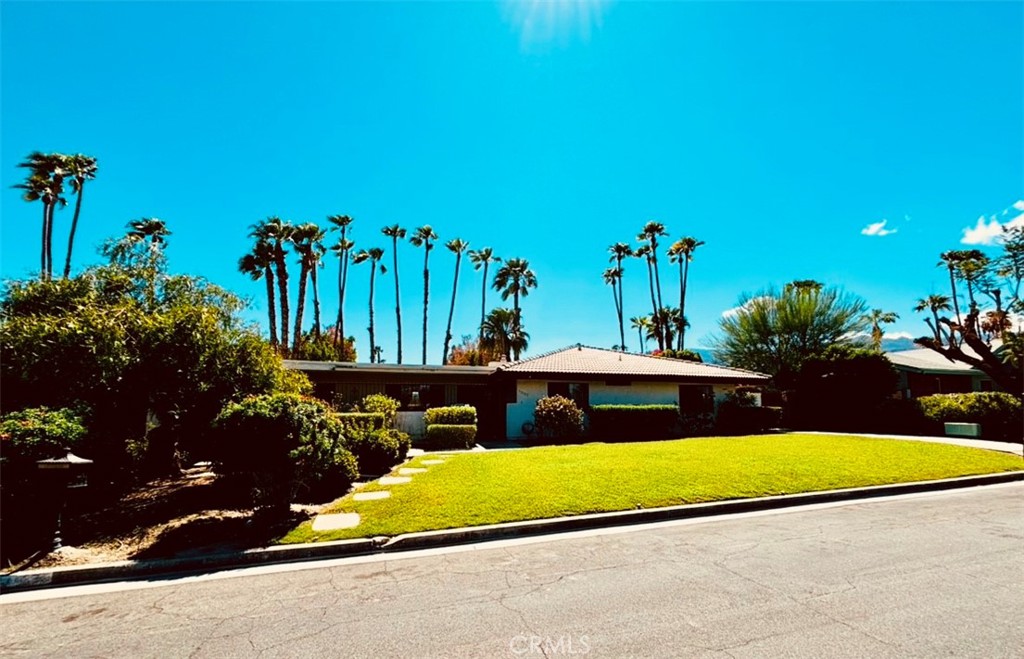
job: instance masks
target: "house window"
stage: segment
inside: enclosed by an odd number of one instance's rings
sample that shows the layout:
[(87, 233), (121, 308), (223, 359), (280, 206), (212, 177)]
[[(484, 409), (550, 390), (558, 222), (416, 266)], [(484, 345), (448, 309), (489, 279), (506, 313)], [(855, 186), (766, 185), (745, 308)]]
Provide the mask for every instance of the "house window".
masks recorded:
[(706, 385), (679, 385), (679, 401), (680, 411), (684, 413), (709, 413), (714, 412), (714, 395), (712, 386)]
[(552, 396), (559, 395), (573, 400), (580, 409), (589, 407), (589, 383), (559, 382), (548, 382), (548, 388), (547, 395)]
[(385, 389), (385, 394), (399, 401), (401, 405), (400, 410), (422, 410), (427, 408), (445, 406), (445, 385), (414, 385), (386, 384)]

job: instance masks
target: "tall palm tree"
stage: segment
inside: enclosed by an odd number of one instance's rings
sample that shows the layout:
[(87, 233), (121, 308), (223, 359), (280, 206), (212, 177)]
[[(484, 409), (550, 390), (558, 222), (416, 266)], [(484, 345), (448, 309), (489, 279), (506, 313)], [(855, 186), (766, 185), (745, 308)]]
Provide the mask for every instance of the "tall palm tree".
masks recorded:
[(422, 353), (422, 365), (427, 363), (428, 308), (429, 302), (429, 255), (438, 237), (429, 224), (417, 228), (410, 238), (410, 242), (415, 246), (425, 248), (423, 275), (424, 283), (423, 306)]
[(657, 257), (658, 251), (658, 237), (667, 236), (664, 224), (654, 221), (649, 221), (644, 226), (641, 232), (636, 239), (642, 241), (646, 240), (651, 251), (650, 257), (656, 285), (657, 297), (657, 303), (659, 310), (663, 305)]
[(675, 332), (682, 322), (682, 317), (679, 313), (679, 309), (672, 307), (662, 307), (659, 311), (657, 315), (651, 318), (651, 326), (648, 336), (650, 338), (657, 338), (660, 334), (664, 340), (664, 344), (669, 350), (673, 344)]
[[(622, 329), (622, 311), (619, 300), (618, 290), (621, 286), (622, 271), (619, 268), (613, 267), (605, 270), (603, 274), (603, 279), (606, 284), (612, 286), (613, 299), (615, 306), (617, 319), (619, 323), (620, 333)], [(620, 343), (620, 349), (625, 350), (624, 346)]]
[(314, 300), (314, 335), (319, 337), (319, 302), (316, 281), (316, 271), (320, 266), (321, 258), (325, 252), (322, 243), (325, 232), (314, 223), (304, 223), (295, 227), (289, 239), (299, 257), (300, 272), (298, 286), (298, 293), (293, 334), (293, 352), (298, 354), (302, 340), (302, 327), (304, 315), (307, 286), (307, 280), (313, 284)]
[[(526, 297), (529, 293), (529, 289), (538, 287), (536, 275), (530, 268), (527, 259), (513, 258), (507, 260), (496, 272), (493, 288), (501, 292), (502, 300), (507, 300), (510, 294), (513, 298), (514, 304), (513, 310), (515, 315), (514, 320), (513, 335), (519, 335), (522, 331), (520, 297)], [(520, 350), (513, 344), (513, 353), (515, 360), (519, 360)]]
[(451, 330), (455, 306), (460, 268), (462, 256), (468, 248), (468, 243), (458, 238), (446, 242), (446, 248), (456, 255), (455, 270), (453, 282), (453, 288), (442, 355), (442, 365), (447, 364), (450, 345), (452, 337)]
[(344, 303), (347, 284), (347, 278), (349, 262), (349, 256), (354, 245), (353, 241), (348, 238), (348, 227), (353, 223), (353, 218), (347, 215), (334, 215), (327, 218), (329, 223), (340, 230), (341, 234), (339, 241), (329, 249), (339, 258), (338, 290), (339, 303), (336, 321), (335, 346), (344, 347), (346, 339), (344, 329)]
[[(650, 297), (652, 305), (652, 313), (650, 318), (656, 318), (659, 306), (655, 291), (654, 278), (651, 255), (651, 249), (649, 245), (642, 245), (633, 251), (634, 257), (644, 259), (647, 265)], [(654, 326), (654, 334), (660, 349), (664, 349), (664, 341), (663, 334), (658, 326)]]
[[(685, 303), (688, 279), (688, 273), (689, 265), (693, 258), (693, 254), (698, 247), (706, 243), (703, 241), (699, 241), (692, 237), (684, 237), (674, 242), (668, 252), (670, 262), (679, 262), (680, 270), (680, 301), (679, 305), (680, 315), (685, 318)], [(678, 349), (682, 351), (685, 347), (685, 327), (681, 327), (678, 333)]]
[(927, 309), (931, 311), (934, 321), (934, 326), (931, 319), (925, 319), (925, 321), (931, 328), (935, 336), (935, 341), (941, 343), (942, 339), (940, 331), (939, 312), (951, 310), (951, 299), (949, 296), (933, 294), (925, 298), (919, 299), (914, 307), (914, 311), (920, 313)]
[(401, 227), (397, 224), (385, 227), (380, 230), (384, 235), (392, 239), (393, 249), (393, 274), (395, 286), (397, 337), (397, 363), (401, 365), (403, 361), (402, 340), (402, 324), (400, 300), (400, 282), (398, 266), (398, 240), (406, 238), (407, 230)]
[(148, 242), (151, 247), (166, 246), (166, 236), (171, 235), (164, 221), (157, 218), (142, 218), (128, 223), (128, 237), (139, 242)]
[(470, 250), (468, 254), (475, 270), (483, 269), (481, 307), (480, 338), (482, 342), (482, 329), (486, 314), (486, 295), (489, 283), (488, 280), (488, 271), (490, 263), (501, 262), (502, 258), (494, 256), (493, 249), (488, 246), (479, 250)]
[(881, 352), (881, 346), (884, 333), (881, 325), (894, 323), (900, 316), (894, 312), (886, 312), (881, 309), (872, 309), (869, 313), (863, 316), (863, 320), (871, 325), (871, 336), (873, 348), (877, 352)]
[(953, 250), (945, 252), (940, 255), (940, 262), (936, 265), (939, 267), (946, 266), (948, 269), (951, 288), (951, 299), (958, 324), (962, 323), (956, 292), (955, 273), (956, 269), (959, 264), (961, 251)]
[(483, 350), (502, 355), (507, 360), (511, 360), (513, 352), (517, 354), (524, 350), (528, 347), (529, 335), (520, 328), (516, 329), (516, 315), (514, 311), (506, 308), (494, 308), (485, 318), (482, 324), (482, 337), (480, 345)]
[(274, 263), (273, 245), (267, 239), (257, 239), (251, 251), (240, 258), (238, 266), (240, 272), (249, 276), (254, 282), (262, 278), (265, 281), (268, 305), (268, 321), (271, 346), (276, 349), (278, 345), (278, 333), (276, 321), (276, 307), (274, 277), (273, 267)]
[(70, 274), (73, 247), (81, 209), (83, 192), (86, 181), (94, 180), (98, 169), (96, 158), (80, 154), (76, 154), (65, 159), (65, 164), (70, 180), (70, 184), (77, 197), (71, 226), (69, 234), (68, 245), (63, 275), (66, 280)]
[(639, 350), (641, 354), (646, 353), (645, 338), (651, 326), (650, 318), (647, 316), (638, 316), (630, 319), (632, 329), (636, 329), (638, 331), (639, 341)]
[[(370, 262), (369, 303), (369, 326), (368, 326), (370, 349), (369, 351), (371, 363), (378, 361), (380, 355), (375, 340), (374, 301), (375, 274), (380, 260), (382, 259), (384, 252), (382, 248), (372, 248), (369, 250), (361, 250), (353, 254), (351, 258), (352, 262), (357, 265), (366, 262)], [(381, 274), (386, 273), (386, 269), (381, 264), (380, 268)]]
[(64, 164), (64, 156), (57, 154), (45, 154), (33, 151), (19, 166), (30, 170), (25, 182), (13, 187), (24, 190), (23, 199), (28, 202), (41, 201), (43, 205), (43, 217), (41, 239), (41, 261), (40, 278), (46, 280), (52, 277), (52, 236), (53, 214), (56, 206), (66, 206), (66, 200), (63, 196)]
[(278, 298), (280, 306), (280, 338), (279, 345), (282, 350), (287, 351), (289, 344), (289, 320), (290, 316), (288, 284), (289, 280), (286, 258), (287, 253), (286, 246), (290, 241), (295, 226), (283, 221), (278, 217), (272, 216), (253, 226), (250, 235), (255, 238), (268, 241), (272, 246), (275, 271), (278, 288)]
[(627, 243), (620, 242), (609, 246), (608, 250), (611, 255), (609, 261), (615, 263), (615, 268), (618, 272), (618, 297), (617, 301), (618, 319), (620, 338), (620, 347), (622, 351), (626, 351), (625, 343), (624, 320), (624, 311), (622, 277), (624, 273), (623, 261), (627, 258), (633, 257), (634, 253), (632, 247)]

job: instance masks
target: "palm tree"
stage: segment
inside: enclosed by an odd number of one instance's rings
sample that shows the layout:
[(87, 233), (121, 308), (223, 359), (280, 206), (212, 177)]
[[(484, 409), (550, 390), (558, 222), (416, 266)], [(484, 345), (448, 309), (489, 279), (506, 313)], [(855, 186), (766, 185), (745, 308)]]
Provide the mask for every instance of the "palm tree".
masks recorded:
[(402, 323), (400, 301), (400, 282), (398, 266), (398, 240), (406, 238), (407, 230), (401, 227), (397, 224), (381, 228), (381, 232), (392, 239), (393, 247), (393, 273), (395, 286), (397, 337), (397, 364), (402, 364), (403, 359), (402, 344)]
[(949, 296), (933, 294), (926, 298), (919, 299), (914, 307), (914, 311), (920, 313), (927, 309), (931, 311), (934, 321), (934, 326), (931, 319), (925, 319), (925, 321), (933, 331), (936, 342), (941, 343), (942, 339), (940, 331), (939, 312), (951, 310), (951, 299)]
[(470, 250), (468, 254), (475, 270), (483, 269), (480, 332), (480, 339), (482, 342), (483, 325), (486, 313), (486, 295), (488, 287), (488, 271), (490, 263), (501, 262), (502, 259), (493, 255), (493, 249), (488, 246), (479, 250)]
[(936, 265), (941, 268), (944, 264), (948, 269), (951, 288), (951, 299), (957, 320), (958, 325), (962, 323), (957, 298), (955, 280), (955, 272), (960, 260), (960, 256), (961, 252), (955, 250), (945, 252), (940, 255), (940, 262)]
[(334, 215), (327, 218), (329, 223), (341, 230), (341, 236), (338, 242), (331, 249), (339, 259), (338, 289), (339, 303), (336, 323), (335, 344), (344, 347), (346, 339), (344, 331), (344, 303), (347, 284), (347, 277), (349, 261), (349, 255), (355, 243), (348, 239), (348, 228), (354, 219), (346, 215)]
[[(633, 255), (638, 258), (642, 258), (646, 261), (649, 278), (649, 289), (652, 306), (652, 311), (651, 318), (655, 318), (659, 307), (655, 292), (654, 281), (654, 274), (652, 266), (651, 253), (651, 249), (649, 245), (642, 245), (633, 251)], [(658, 342), (659, 348), (664, 348), (663, 336), (659, 328), (655, 327), (655, 336)]]
[[(351, 258), (352, 262), (357, 265), (368, 261), (371, 266), (370, 270), (369, 295), (369, 325), (368, 327), (370, 348), (369, 352), (371, 364), (380, 359), (375, 340), (374, 307), (374, 295), (375, 275), (379, 261), (382, 259), (384, 252), (382, 248), (372, 248), (369, 250), (361, 250), (353, 254)], [(381, 274), (387, 273), (384, 266), (380, 266)]]
[(651, 325), (650, 318), (646, 316), (638, 316), (630, 319), (632, 329), (636, 329), (638, 331), (639, 339), (639, 349), (641, 354), (646, 353), (645, 342), (645, 337)]
[[(513, 332), (513, 336), (522, 333), (521, 310), (519, 302), (521, 297), (526, 297), (529, 293), (529, 289), (538, 287), (536, 275), (530, 268), (527, 259), (513, 258), (506, 260), (496, 273), (493, 287), (500, 292), (503, 300), (507, 300), (510, 295), (513, 297), (514, 305), (513, 309), (515, 314)], [(515, 360), (519, 361), (520, 351), (514, 344), (512, 347)]]
[(79, 219), (85, 182), (89, 180), (94, 180), (97, 170), (97, 158), (79, 154), (65, 158), (65, 165), (71, 178), (70, 182), (72, 189), (77, 194), (74, 213), (70, 230), (63, 277), (67, 279), (70, 274), (73, 246)]
[(278, 338), (276, 320), (276, 306), (273, 269), (274, 261), (273, 245), (265, 239), (257, 239), (251, 251), (240, 258), (238, 266), (240, 272), (249, 276), (254, 281), (264, 278), (267, 290), (269, 331), (270, 335), (270, 345), (276, 349), (278, 345)]
[[(668, 252), (670, 262), (678, 262), (680, 267), (680, 303), (679, 308), (681, 316), (685, 318), (685, 303), (688, 279), (689, 264), (692, 260), (694, 251), (706, 242), (699, 241), (692, 237), (684, 237), (673, 243)], [(678, 333), (678, 349), (682, 351), (685, 347), (685, 327), (681, 327)]]
[(429, 302), (429, 255), (438, 237), (429, 224), (417, 228), (409, 241), (416, 247), (425, 247), (423, 275), (424, 283), (423, 307), (422, 352), (422, 365), (427, 363), (428, 308)]
[(52, 235), (53, 213), (56, 206), (66, 206), (66, 200), (63, 196), (64, 156), (57, 154), (44, 154), (40, 152), (33, 152), (17, 166), (31, 170), (25, 182), (13, 187), (24, 190), (23, 199), (28, 202), (39, 201), (43, 202), (43, 214), (41, 246), (41, 261), (40, 278), (46, 280), (52, 277)]
[(658, 248), (658, 237), (667, 235), (665, 227), (662, 223), (654, 221), (649, 221), (644, 226), (641, 232), (636, 239), (642, 241), (646, 240), (651, 251), (650, 257), (656, 285), (657, 297), (657, 307), (660, 309), (663, 305), (657, 258)]
[(282, 350), (287, 351), (289, 343), (289, 306), (288, 277), (285, 246), (290, 242), (294, 227), (290, 223), (282, 221), (279, 217), (272, 216), (253, 226), (250, 235), (258, 240), (265, 240), (271, 243), (278, 287), (280, 310), (280, 338), (279, 345)]
[(506, 308), (494, 308), (485, 318), (481, 325), (482, 331), (481, 348), (494, 354), (500, 354), (507, 360), (511, 360), (513, 352), (519, 353), (528, 347), (529, 335), (520, 328), (516, 329), (516, 315), (514, 311)]
[[(622, 330), (622, 311), (619, 300), (618, 290), (621, 286), (622, 270), (615, 267), (605, 269), (603, 276), (605, 284), (612, 286), (613, 300), (615, 305), (616, 315), (619, 322), (620, 334)], [(624, 346), (620, 349), (624, 350)]]
[(166, 246), (166, 236), (171, 235), (164, 221), (157, 218), (142, 218), (128, 223), (129, 230), (127, 234), (129, 238), (141, 242), (148, 241), (152, 248)]
[(462, 255), (468, 248), (468, 243), (458, 238), (446, 242), (446, 248), (456, 255), (455, 272), (454, 276), (452, 297), (449, 312), (442, 356), (442, 365), (447, 364), (450, 344), (452, 338), (451, 329), (457, 293), (457, 289)]
[(625, 258), (633, 257), (634, 253), (632, 247), (627, 243), (620, 242), (609, 246), (608, 250), (611, 255), (609, 262), (615, 262), (615, 268), (618, 272), (618, 297), (617, 301), (618, 319), (620, 338), (620, 347), (622, 351), (626, 351), (625, 343), (624, 322), (624, 313), (623, 294), (622, 277), (624, 273), (623, 262)]
[(302, 338), (302, 325), (304, 316), (307, 281), (312, 283), (314, 302), (314, 321), (313, 334), (318, 337), (320, 333), (320, 313), (317, 280), (317, 271), (321, 264), (321, 259), (325, 251), (322, 242), (326, 232), (314, 223), (304, 223), (295, 227), (290, 239), (299, 257), (300, 272), (298, 288), (298, 294), (293, 335), (293, 352), (298, 354)]
[(894, 323), (900, 316), (894, 312), (886, 312), (881, 309), (872, 309), (869, 313), (863, 316), (863, 320), (871, 325), (871, 335), (873, 347), (876, 352), (881, 352), (881, 345), (884, 334), (881, 325)]
[(663, 307), (659, 310), (658, 314), (651, 318), (651, 328), (649, 329), (648, 338), (657, 338), (659, 335), (663, 337), (665, 346), (669, 349), (673, 345), (674, 333), (681, 323), (682, 319), (678, 308), (668, 307)]

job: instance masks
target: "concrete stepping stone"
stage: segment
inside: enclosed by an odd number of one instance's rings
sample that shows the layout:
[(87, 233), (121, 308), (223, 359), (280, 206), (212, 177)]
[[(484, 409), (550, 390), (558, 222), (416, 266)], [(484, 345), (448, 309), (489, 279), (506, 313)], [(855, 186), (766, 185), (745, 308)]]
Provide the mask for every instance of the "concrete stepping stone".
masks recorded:
[(435, 465), (442, 464), (446, 461), (442, 460), (437, 459), (433, 460), (424, 460), (420, 463), (422, 464), (427, 465)]
[(411, 477), (405, 476), (399, 476), (395, 477), (389, 476), (379, 478), (378, 483), (385, 486), (403, 484), (411, 482)]
[(410, 475), (415, 474), (424, 473), (428, 470), (424, 468), (400, 468), (397, 472), (401, 475)]
[(318, 532), (354, 528), (360, 523), (360, 516), (356, 513), (340, 513), (336, 514), (319, 515), (313, 520), (312, 529)]
[(353, 496), (353, 500), (358, 501), (376, 500), (388, 498), (391, 496), (390, 491), (375, 491), (371, 492), (363, 492), (357, 493)]

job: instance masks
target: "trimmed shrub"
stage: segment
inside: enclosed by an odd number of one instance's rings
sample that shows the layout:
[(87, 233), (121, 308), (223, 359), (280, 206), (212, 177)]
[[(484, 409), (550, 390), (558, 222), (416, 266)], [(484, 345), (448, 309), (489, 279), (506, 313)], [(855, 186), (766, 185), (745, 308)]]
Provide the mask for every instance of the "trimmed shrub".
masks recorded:
[(773, 427), (778, 427), (781, 422), (782, 409), (775, 407), (759, 407), (753, 405), (754, 400), (752, 396), (742, 391), (738, 391), (729, 394), (726, 398), (718, 407), (715, 422), (715, 432), (725, 435), (741, 435), (762, 433)]
[(1020, 400), (1009, 394), (1001, 392), (976, 392), (956, 394), (938, 394), (917, 399), (927, 425), (921, 430), (930, 434), (945, 435), (944, 423), (949, 422), (976, 423), (980, 425), (983, 438), (1001, 441), (1021, 442), (1024, 434), (1024, 414)]
[(590, 433), (593, 438), (609, 441), (636, 441), (665, 439), (678, 434), (680, 423), (680, 413), (677, 405), (593, 405), (588, 412)]
[(385, 428), (385, 415), (378, 412), (353, 412), (351, 413), (336, 413), (344, 428), (345, 435), (348, 436), (358, 432), (369, 432)]
[(370, 413), (378, 413), (383, 414), (384, 418), (385, 427), (394, 427), (397, 412), (400, 407), (400, 402), (390, 397), (383, 394), (370, 394), (363, 398), (360, 404), (360, 408), (363, 412)]
[(369, 474), (376, 475), (388, 473), (392, 466), (404, 460), (410, 445), (409, 436), (405, 433), (392, 429), (375, 429), (369, 430), (357, 431), (347, 435), (346, 446), (356, 457), (360, 474), (365, 475)]
[(426, 425), (442, 424), (445, 425), (475, 425), (477, 422), (477, 415), (476, 410), (473, 406), (465, 405), (457, 406), (437, 407), (426, 410), (424, 414), (424, 421)]
[(426, 427), (426, 443), (429, 448), (440, 450), (449, 449), (468, 449), (474, 446), (477, 429), (476, 425), (464, 424), (433, 424)]
[(316, 399), (292, 394), (275, 394), (248, 397), (239, 403), (229, 403), (215, 420), (213, 437), (217, 471), (250, 481), (255, 506), (284, 512), (296, 496), (307, 495), (317, 497), (344, 492), (358, 475), (356, 459), (345, 446), (343, 424), (326, 404)]
[(557, 395), (541, 398), (536, 404), (534, 414), (535, 428), (540, 436), (556, 439), (570, 440), (579, 437), (582, 433), (584, 425), (584, 414), (572, 399)]

